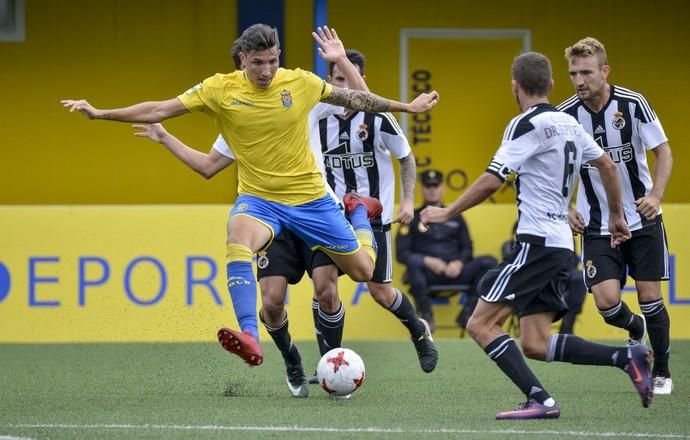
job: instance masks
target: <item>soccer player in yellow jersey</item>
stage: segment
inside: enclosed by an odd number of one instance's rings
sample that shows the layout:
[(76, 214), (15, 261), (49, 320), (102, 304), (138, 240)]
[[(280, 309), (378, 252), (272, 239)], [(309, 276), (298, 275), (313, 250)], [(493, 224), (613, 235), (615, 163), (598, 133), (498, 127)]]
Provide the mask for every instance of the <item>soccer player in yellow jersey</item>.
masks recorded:
[(368, 112), (397, 111), (420, 113), (431, 109), (439, 100), (436, 91), (420, 95), (409, 104), (388, 100), (368, 92), (334, 87), (307, 71), (278, 68), (280, 50), (277, 30), (262, 24), (255, 24), (246, 29), (240, 38), (240, 57), (246, 68), (242, 71), (214, 75), (175, 98), (163, 101), (150, 101), (123, 108), (106, 110), (96, 109), (84, 100), (62, 100), (62, 105), (72, 111), (78, 111), (89, 118), (133, 122), (155, 123), (193, 111), (202, 111), (214, 119), (225, 140), (232, 146), (238, 165), (239, 194), (231, 214), (227, 251), (228, 287), (241, 330), (221, 329), (218, 337), (226, 350), (238, 355), (250, 365), (260, 365), (263, 361), (263, 352), (259, 346), (256, 313), (256, 281), (251, 264), (253, 254), (269, 245), (273, 237), (284, 228), (294, 231), (313, 248), (325, 250), (336, 264), (355, 281), (367, 281), (373, 274), (376, 252), (371, 229), (367, 216), (377, 215), (378, 202), (353, 195), (343, 201), (351, 215), (352, 227), (344, 218), (332, 198), (327, 195), (321, 175), (309, 146), (307, 120), (310, 109), (320, 101)]

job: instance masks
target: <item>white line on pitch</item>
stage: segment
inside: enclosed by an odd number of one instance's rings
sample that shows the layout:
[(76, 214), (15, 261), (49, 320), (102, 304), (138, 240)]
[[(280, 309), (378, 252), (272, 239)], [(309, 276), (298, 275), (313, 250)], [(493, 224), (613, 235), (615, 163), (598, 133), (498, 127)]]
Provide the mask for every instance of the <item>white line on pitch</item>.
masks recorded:
[[(60, 429), (93, 429), (138, 430), (168, 430), (201, 431), (291, 432), (338, 433), (408, 433), (431, 434), (487, 434), (510, 435), (532, 435), (586, 437), (650, 438), (679, 439), (690, 439), (690, 434), (660, 433), (614, 432), (569, 431), (547, 430), (521, 430), (513, 429), (489, 430), (440, 428), (436, 429), (399, 429), (374, 427), (358, 428), (339, 428), (292, 426), (240, 426), (218, 425), (173, 425), (145, 424), (139, 425), (125, 424), (32, 424), (9, 424), (0, 426), (7, 428), (37, 428)], [(17, 438), (0, 436), (0, 440), (12, 440)]]

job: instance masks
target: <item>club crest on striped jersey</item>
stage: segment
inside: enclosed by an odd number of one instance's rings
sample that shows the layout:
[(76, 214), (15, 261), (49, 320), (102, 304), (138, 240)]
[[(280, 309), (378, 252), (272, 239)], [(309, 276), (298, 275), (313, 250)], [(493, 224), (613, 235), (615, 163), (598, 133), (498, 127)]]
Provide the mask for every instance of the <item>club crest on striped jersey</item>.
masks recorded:
[(283, 107), (287, 108), (289, 109), (292, 105), (293, 103), (291, 93), (289, 90), (285, 89), (281, 91), (281, 98)]
[(360, 141), (364, 141), (368, 139), (369, 135), (368, 129), (368, 125), (363, 123), (359, 125), (356, 133), (357, 137)]
[(626, 123), (622, 112), (615, 112), (613, 115), (614, 117), (612, 121), (613, 128), (617, 130), (621, 130), (625, 127)]

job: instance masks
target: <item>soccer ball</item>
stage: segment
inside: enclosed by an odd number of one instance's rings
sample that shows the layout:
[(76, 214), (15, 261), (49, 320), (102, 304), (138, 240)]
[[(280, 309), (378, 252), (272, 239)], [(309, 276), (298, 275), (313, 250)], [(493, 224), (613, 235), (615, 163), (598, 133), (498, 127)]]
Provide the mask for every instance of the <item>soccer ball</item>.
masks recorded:
[(331, 395), (338, 396), (346, 396), (352, 393), (361, 386), (365, 378), (365, 366), (360, 356), (352, 350), (345, 348), (335, 348), (326, 353), (320, 360), (317, 367), (317, 377), (322, 388)]

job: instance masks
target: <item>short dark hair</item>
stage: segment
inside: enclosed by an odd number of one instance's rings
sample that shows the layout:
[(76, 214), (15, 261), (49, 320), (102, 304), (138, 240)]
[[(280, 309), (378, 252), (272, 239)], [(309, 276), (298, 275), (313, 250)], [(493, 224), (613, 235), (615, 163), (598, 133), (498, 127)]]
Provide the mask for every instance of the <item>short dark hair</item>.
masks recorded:
[(260, 51), (270, 49), (274, 47), (280, 48), (279, 38), (277, 29), (264, 24), (254, 24), (243, 31), (243, 32), (239, 39), (240, 41), (241, 51), (246, 54), (256, 51)]
[(551, 64), (548, 58), (542, 54), (537, 52), (527, 52), (516, 57), (512, 66), (512, 79), (517, 82), (527, 95), (532, 96), (548, 96), (550, 90), (552, 78), (552, 73)]
[(231, 52), (234, 65), (234, 66), (236, 70), (240, 70), (242, 68), (242, 64), (240, 56), (241, 48), (240, 40), (238, 37), (233, 43), (231, 48)]
[[(353, 49), (346, 49), (346, 56), (350, 62), (354, 65), (359, 67), (360, 74), (364, 76), (365, 57), (362, 53), (357, 50)], [(332, 76), (334, 68), (334, 63), (329, 62), (327, 68), (329, 76)]]

